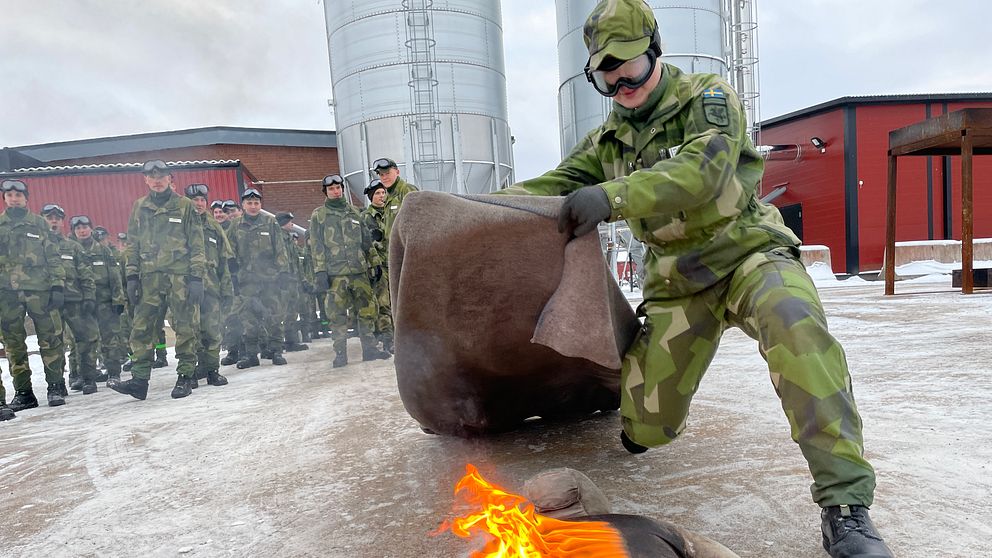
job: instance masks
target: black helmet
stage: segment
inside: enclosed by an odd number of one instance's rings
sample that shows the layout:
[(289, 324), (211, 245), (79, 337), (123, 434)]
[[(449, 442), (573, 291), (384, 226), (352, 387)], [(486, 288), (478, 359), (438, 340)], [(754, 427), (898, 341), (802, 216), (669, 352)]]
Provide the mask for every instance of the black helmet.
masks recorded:
[(326, 188), (333, 184), (339, 184), (343, 186), (344, 182), (343, 178), (338, 174), (326, 175), (322, 180), (322, 192), (326, 193)]
[(108, 236), (109, 234), (106, 228), (101, 226), (98, 226), (93, 229), (93, 237), (98, 241), (102, 240)]
[(384, 184), (378, 179), (373, 179), (368, 185), (365, 189), (364, 192), (367, 197), (371, 201), (373, 197), (376, 190), (381, 189), (385, 190), (386, 188)]
[(283, 226), (292, 221), (295, 216), (290, 212), (280, 212), (275, 215), (275, 218), (279, 226)]

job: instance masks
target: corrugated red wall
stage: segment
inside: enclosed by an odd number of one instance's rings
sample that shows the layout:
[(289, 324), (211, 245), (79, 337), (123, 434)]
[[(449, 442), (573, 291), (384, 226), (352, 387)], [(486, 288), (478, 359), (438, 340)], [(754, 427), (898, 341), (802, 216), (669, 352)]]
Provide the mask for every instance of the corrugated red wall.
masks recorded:
[[(71, 174), (38, 174), (5, 175), (4, 178), (18, 178), (29, 186), (29, 207), (37, 214), (46, 203), (57, 203), (65, 209), (67, 215), (65, 227), (72, 216), (82, 214), (88, 215), (96, 225), (106, 227), (114, 239), (119, 232), (126, 232), (128, 219), (134, 202), (149, 192), (142, 175), (138, 170), (122, 172), (116, 171), (75, 173)], [(238, 168), (232, 167), (194, 169), (177, 169), (172, 172), (176, 191), (182, 194), (186, 185), (193, 183), (205, 183), (210, 187), (210, 199), (239, 199)], [(251, 186), (250, 178), (244, 173), (243, 180)]]

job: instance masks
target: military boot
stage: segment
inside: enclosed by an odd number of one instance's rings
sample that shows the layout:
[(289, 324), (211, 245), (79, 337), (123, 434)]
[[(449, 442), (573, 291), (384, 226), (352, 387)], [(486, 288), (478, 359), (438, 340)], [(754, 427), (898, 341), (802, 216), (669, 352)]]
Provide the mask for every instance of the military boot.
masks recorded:
[(235, 346), (229, 347), (228, 351), (224, 358), (219, 362), (225, 366), (236, 364), (239, 360), (240, 351), (238, 345), (233, 345)]
[(132, 378), (126, 381), (108, 381), (108, 387), (119, 393), (130, 395), (136, 399), (143, 400), (146, 398), (148, 389), (148, 379)]
[(107, 376), (107, 381), (109, 382), (113, 380), (120, 380), (121, 374), (121, 366), (119, 361), (111, 361), (106, 364)]
[(261, 359), (272, 359), (273, 355), (273, 351), (268, 349), (263, 349), (265, 350), (261, 350), (260, 355), (259, 355)]
[(207, 384), (213, 386), (222, 386), (228, 384), (228, 380), (215, 369), (207, 372)]
[(188, 378), (179, 374), (177, 377), (177, 381), (171, 393), (171, 397), (174, 399), (182, 398), (190, 395), (192, 390), (190, 382), (192, 378)]
[(252, 367), (259, 366), (260, 362), (257, 354), (253, 353), (243, 353), (240, 360), (237, 363), (237, 369), (246, 369)]
[(337, 352), (332, 364), (332, 368), (337, 368), (342, 367), (347, 365), (348, 361), (346, 351)]
[(68, 375), (69, 383), (69, 388), (73, 391), (80, 391), (84, 382), (83, 378), (76, 374), (71, 373)]
[(128, 357), (121, 367), (122, 371), (129, 372), (131, 371), (133, 366), (133, 362), (131, 358), (129, 357)]
[(301, 327), (300, 333), (301, 335), (301, 343), (307, 343), (311, 341), (310, 331), (308, 327)]
[(60, 406), (65, 404), (65, 396), (62, 395), (62, 389), (59, 383), (54, 384), (49, 384), (47, 390), (47, 394), (48, 406), (53, 407)]
[(392, 355), (388, 352), (382, 350), (375, 346), (363, 347), (362, 354), (362, 361), (368, 361), (384, 359), (389, 359)]
[(68, 390), (65, 381), (63, 380), (64, 381), (60, 381), (57, 385), (60, 394), (63, 398), (68, 396)]
[(199, 386), (199, 380), (196, 374), (194, 372), (194, 376), (188, 377), (187, 379), (190, 389), (197, 389)]
[(382, 336), (381, 339), (382, 345), (382, 349), (390, 353), (391, 354), (395, 354), (393, 339), (389, 336)]
[(622, 446), (631, 454), (640, 454), (646, 452), (649, 448), (645, 446), (638, 444), (630, 439), (624, 431), (621, 431), (620, 436)]
[(81, 389), (83, 394), (89, 394), (96, 393), (98, 390), (96, 383), (97, 379), (91, 379), (85, 381)]
[(860, 505), (841, 505), (828, 507), (821, 509), (821, 527), (823, 547), (832, 558), (890, 558), (894, 556), (875, 528), (868, 514), (868, 508)]
[(16, 418), (15, 412), (4, 402), (0, 400), (0, 421), (5, 421), (10, 420)]
[(26, 390), (17, 390), (8, 407), (15, 412), (18, 412), (26, 409), (35, 408), (39, 406), (37, 398), (30, 387)]
[(289, 352), (293, 352), (304, 351), (309, 349), (308, 345), (287, 338), (287, 340), (283, 343), (282, 347), (284, 351)]
[(167, 354), (165, 349), (155, 349), (155, 358), (152, 365), (152, 368), (162, 368), (168, 366)]
[(283, 356), (280, 351), (273, 351), (272, 353), (271, 360), (273, 365), (283, 365), (288, 364), (286, 360)]

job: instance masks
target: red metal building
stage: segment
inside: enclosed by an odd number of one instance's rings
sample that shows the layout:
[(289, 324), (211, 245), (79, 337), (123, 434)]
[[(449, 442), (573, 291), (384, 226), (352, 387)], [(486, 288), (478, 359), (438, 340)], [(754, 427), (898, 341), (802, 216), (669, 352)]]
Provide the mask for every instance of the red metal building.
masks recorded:
[[(40, 167), (0, 173), (0, 179), (17, 178), (29, 186), (29, 207), (37, 214), (43, 205), (56, 202), (66, 210), (66, 226), (73, 215), (88, 215), (96, 226), (105, 226), (115, 240), (118, 232), (126, 232), (128, 219), (134, 202), (149, 192), (144, 182), (140, 163), (74, 166)], [(228, 199), (239, 200), (239, 185), (252, 186), (256, 178), (236, 161), (203, 161), (170, 163), (177, 192), (181, 194), (184, 187), (192, 183), (207, 183), (211, 190), (211, 199)]]
[[(888, 134), (891, 130), (963, 108), (992, 108), (992, 93), (951, 94), (844, 97), (762, 122), (760, 144), (776, 146), (767, 163), (761, 192), (780, 208), (784, 218), (806, 244), (823, 244), (830, 248), (834, 273), (858, 274), (880, 270), (884, 254)], [(960, 162), (958, 157), (907, 157), (899, 160), (899, 185), (897, 241), (945, 239), (960, 239)], [(975, 237), (992, 237), (992, 158), (975, 158)]]

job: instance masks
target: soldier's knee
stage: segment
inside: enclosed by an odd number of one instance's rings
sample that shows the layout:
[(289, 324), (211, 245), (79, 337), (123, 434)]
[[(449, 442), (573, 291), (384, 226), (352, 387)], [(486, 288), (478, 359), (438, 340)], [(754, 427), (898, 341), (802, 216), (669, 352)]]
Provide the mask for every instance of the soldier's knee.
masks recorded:
[(638, 422), (626, 416), (622, 418), (622, 424), (623, 430), (632, 441), (640, 445), (647, 447), (657, 447), (668, 444), (678, 437), (681, 433), (681, 429), (670, 427), (672, 426), (649, 424)]

